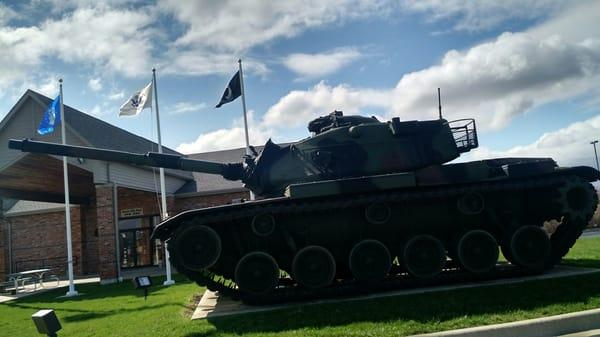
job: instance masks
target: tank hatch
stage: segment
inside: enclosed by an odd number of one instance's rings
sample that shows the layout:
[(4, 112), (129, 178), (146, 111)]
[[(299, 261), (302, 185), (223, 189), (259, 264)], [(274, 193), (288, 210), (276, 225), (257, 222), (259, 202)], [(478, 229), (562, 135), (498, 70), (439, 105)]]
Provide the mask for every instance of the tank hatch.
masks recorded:
[(375, 117), (353, 116), (344, 116), (342, 111), (337, 111), (337, 110), (330, 113), (329, 115), (320, 117), (315, 119), (308, 124), (308, 130), (312, 133), (316, 135), (328, 130), (339, 127), (346, 126), (353, 126), (363, 124), (367, 124), (380, 123)]

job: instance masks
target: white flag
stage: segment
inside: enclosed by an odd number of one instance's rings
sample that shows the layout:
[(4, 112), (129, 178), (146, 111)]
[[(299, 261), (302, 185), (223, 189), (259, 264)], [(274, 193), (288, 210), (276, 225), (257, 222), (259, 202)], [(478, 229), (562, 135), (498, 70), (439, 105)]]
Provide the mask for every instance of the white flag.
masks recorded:
[(133, 95), (122, 105), (120, 109), (119, 116), (134, 116), (140, 113), (145, 108), (151, 107), (152, 103), (152, 81), (147, 86), (138, 92)]

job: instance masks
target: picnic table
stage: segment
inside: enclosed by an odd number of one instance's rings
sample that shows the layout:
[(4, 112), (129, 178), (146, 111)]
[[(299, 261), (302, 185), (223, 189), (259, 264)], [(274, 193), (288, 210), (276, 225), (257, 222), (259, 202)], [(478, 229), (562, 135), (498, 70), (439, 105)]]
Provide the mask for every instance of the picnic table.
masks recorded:
[(24, 288), (25, 281), (33, 278), (34, 283), (34, 290), (37, 289), (38, 282), (41, 288), (44, 288), (43, 282), (45, 274), (52, 270), (48, 268), (43, 268), (41, 269), (36, 269), (23, 271), (15, 273), (8, 275), (9, 282), (14, 282), (15, 291), (18, 291), (19, 287), (19, 282), (21, 282), (21, 286)]

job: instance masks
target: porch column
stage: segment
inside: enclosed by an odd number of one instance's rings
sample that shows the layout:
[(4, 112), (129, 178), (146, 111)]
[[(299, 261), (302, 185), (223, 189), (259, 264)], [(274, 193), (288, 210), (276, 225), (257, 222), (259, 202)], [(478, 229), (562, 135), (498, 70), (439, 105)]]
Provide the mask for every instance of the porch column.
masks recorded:
[(115, 205), (113, 195), (113, 184), (95, 185), (96, 195), (96, 208), (98, 239), (98, 271), (102, 283), (109, 283), (116, 282), (118, 276), (116, 256), (116, 228), (115, 213), (114, 209)]
[[(5, 219), (1, 213), (0, 216), (0, 280), (4, 280), (6, 276), (9, 272), (8, 259), (8, 236), (6, 232), (9, 224)], [(0, 208), (0, 212), (2, 212), (1, 206)], [(1, 205), (1, 199), (0, 201), (0, 207)]]

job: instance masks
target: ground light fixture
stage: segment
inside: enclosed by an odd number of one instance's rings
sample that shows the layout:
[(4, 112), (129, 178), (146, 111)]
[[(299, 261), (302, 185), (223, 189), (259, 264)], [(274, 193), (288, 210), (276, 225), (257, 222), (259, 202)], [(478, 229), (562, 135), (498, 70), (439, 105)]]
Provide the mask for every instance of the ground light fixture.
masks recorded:
[(50, 337), (56, 337), (58, 332), (62, 327), (53, 309), (45, 309), (38, 311), (32, 315), (32, 319), (37, 329), (40, 334), (44, 334)]
[(148, 299), (147, 298), (148, 292), (148, 288), (152, 287), (152, 282), (150, 277), (148, 276), (138, 276), (133, 279), (133, 282), (136, 289), (142, 289), (144, 292), (144, 300)]

